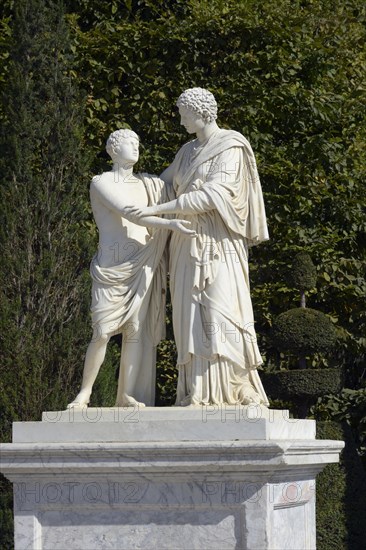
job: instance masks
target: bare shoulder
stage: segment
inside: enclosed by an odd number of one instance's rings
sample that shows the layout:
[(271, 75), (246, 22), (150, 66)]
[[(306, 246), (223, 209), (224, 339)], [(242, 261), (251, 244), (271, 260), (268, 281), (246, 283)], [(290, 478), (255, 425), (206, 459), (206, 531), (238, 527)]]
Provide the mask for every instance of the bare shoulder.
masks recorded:
[(90, 191), (93, 192), (101, 192), (102, 188), (106, 185), (113, 182), (113, 176), (111, 171), (107, 172), (105, 172), (101, 174), (94, 176), (91, 181), (90, 187)]

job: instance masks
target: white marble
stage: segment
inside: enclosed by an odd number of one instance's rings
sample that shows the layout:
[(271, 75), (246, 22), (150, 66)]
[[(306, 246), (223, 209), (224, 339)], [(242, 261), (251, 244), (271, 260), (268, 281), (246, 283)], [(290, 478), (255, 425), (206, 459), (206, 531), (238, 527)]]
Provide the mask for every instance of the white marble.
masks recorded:
[[(198, 138), (182, 147), (170, 167), (158, 178), (132, 173), (138, 157), (138, 136), (124, 129), (111, 134), (106, 147), (113, 161), (113, 169), (92, 179), (91, 202), (99, 233), (99, 250), (91, 264), (93, 337), (86, 355), (81, 391), (65, 411), (44, 412), (41, 422), (14, 422), (13, 443), (0, 445), (0, 470), (14, 485), (15, 550), (177, 550), (214, 549), (227, 550), (315, 550), (315, 476), (328, 463), (337, 462), (344, 442), (315, 440), (315, 421), (290, 419), (287, 411), (271, 411), (256, 368), (262, 363), (256, 341), (249, 285), (247, 248), (268, 238), (263, 199), (253, 151), (245, 138), (235, 131), (220, 129), (216, 123), (216, 101), (209, 91), (197, 87), (184, 92), (177, 101), (183, 126)], [(166, 229), (174, 230), (170, 248), (170, 273), (174, 329), (178, 352), (177, 408), (142, 407), (142, 403), (153, 404), (155, 348), (164, 331), (164, 310)], [(89, 398), (111, 334), (123, 332), (121, 364), (116, 408), (88, 408)], [(163, 214), (177, 214), (176, 219), (164, 218)]]
[(298, 440), (315, 439), (315, 421), (290, 419), (287, 411), (275, 411), (254, 404), (250, 406), (212, 406), (192, 408), (183, 407), (163, 408), (143, 408), (139, 407), (113, 408), (87, 408), (43, 413), (43, 422), (14, 422), (13, 427), (13, 439), (14, 443), (47, 442), (83, 442), (106, 441), (114, 442), (173, 441), (194, 441), (245, 440), (256, 440), (287, 439)]
[(300, 482), (291, 482), (284, 484), (278, 484), (271, 487), (271, 499), (273, 503), (272, 522), (272, 541), (271, 550), (281, 550), (284, 548), (293, 548), (293, 550), (301, 550), (305, 548), (315, 548), (314, 534), (315, 516), (315, 508), (314, 504), (315, 490), (315, 484), (314, 480), (307, 480)]
[(247, 139), (238, 132), (219, 128), (217, 124), (217, 103), (212, 93), (202, 88), (191, 88), (180, 94), (177, 103), (182, 124), (189, 134), (196, 134), (196, 138), (182, 146), (172, 163), (157, 177), (132, 173), (139, 156), (139, 138), (132, 130), (118, 130), (109, 136), (106, 149), (113, 162), (112, 170), (93, 177), (90, 188), (91, 205), (99, 233), (99, 249), (91, 263), (92, 301), (91, 307), (93, 335), (86, 353), (81, 389), (68, 408), (79, 408), (89, 404), (92, 388), (104, 359), (107, 345), (111, 335), (122, 332), (122, 348), (116, 406), (154, 405), (156, 346), (164, 335), (167, 260), (167, 229), (172, 230), (169, 253), (170, 294), (172, 299), (174, 336), (177, 348), (178, 385), (176, 403), (180, 406), (223, 404), (269, 404), (257, 370), (262, 363), (255, 332), (249, 284), (248, 248), (269, 239), (262, 191), (253, 151)]
[(256, 245), (269, 239), (263, 197), (254, 154), (248, 141), (238, 132), (219, 128), (217, 124), (217, 103), (212, 93), (203, 88), (191, 88), (181, 94), (177, 102), (182, 125), (189, 134), (195, 134), (196, 138), (183, 145), (177, 153), (172, 163), (160, 176), (174, 192), (176, 199), (151, 206), (131, 209), (131, 213), (141, 220), (150, 215), (173, 214), (183, 221), (189, 221), (197, 236), (190, 240), (183, 234), (173, 233), (170, 245), (170, 287), (173, 311), (173, 325), (178, 357), (177, 361), (178, 371), (177, 404), (181, 406), (218, 403), (269, 404), (257, 370), (262, 361), (256, 338), (249, 284), (248, 246)]
[[(249, 407), (210, 407), (206, 412), (199, 408), (148, 408), (137, 410), (139, 422), (126, 422), (133, 409), (82, 409), (43, 413), (42, 423), (15, 423), (15, 442), (0, 446), (0, 471), (14, 483), (15, 509), (15, 550), (76, 550), (85, 549), (145, 550), (176, 549), (315, 550), (315, 476), (328, 463), (337, 462), (344, 442), (315, 440), (313, 421), (289, 419), (287, 411), (273, 411), (253, 405)], [(111, 442), (111, 433), (117, 433), (130, 435)], [(295, 438), (284, 438), (294, 429)], [(98, 437), (90, 441), (93, 428)], [(172, 435), (170, 440), (164, 440), (164, 433)], [(258, 438), (258, 429), (264, 437)], [(186, 434), (183, 440), (180, 430)], [(80, 442), (83, 437), (89, 441)]]
[(165, 319), (166, 257), (164, 253), (169, 230), (177, 231), (189, 237), (195, 237), (195, 231), (191, 229), (189, 221), (148, 216), (143, 219), (131, 218), (127, 205), (149, 206), (168, 199), (164, 181), (146, 174), (133, 174), (133, 168), (139, 157), (139, 138), (132, 130), (124, 129), (112, 133), (108, 139), (106, 149), (113, 162), (112, 170), (93, 177), (90, 187), (91, 206), (99, 234), (98, 250), (91, 263), (92, 291), (91, 311), (93, 334), (86, 353), (81, 390), (70, 404), (69, 408), (80, 407), (88, 404), (94, 383), (103, 362), (108, 342), (113, 334), (122, 333), (122, 344), (119, 379), (116, 404), (122, 406), (134, 406), (137, 402), (154, 405), (156, 346), (164, 335)]

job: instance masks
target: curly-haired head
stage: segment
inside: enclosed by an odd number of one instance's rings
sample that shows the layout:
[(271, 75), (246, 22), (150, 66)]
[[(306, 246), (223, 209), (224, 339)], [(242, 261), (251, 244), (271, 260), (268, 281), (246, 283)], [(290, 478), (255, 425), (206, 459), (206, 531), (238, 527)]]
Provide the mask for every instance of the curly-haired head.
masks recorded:
[(108, 154), (112, 157), (115, 152), (116, 147), (123, 141), (126, 139), (131, 138), (137, 139), (139, 142), (139, 136), (133, 131), (129, 129), (120, 129), (111, 133), (107, 140), (106, 145), (106, 150)]
[(213, 122), (217, 117), (217, 104), (214, 95), (207, 90), (199, 87), (195, 87), (184, 91), (179, 97), (176, 104), (178, 107), (183, 107), (198, 114), (207, 123)]

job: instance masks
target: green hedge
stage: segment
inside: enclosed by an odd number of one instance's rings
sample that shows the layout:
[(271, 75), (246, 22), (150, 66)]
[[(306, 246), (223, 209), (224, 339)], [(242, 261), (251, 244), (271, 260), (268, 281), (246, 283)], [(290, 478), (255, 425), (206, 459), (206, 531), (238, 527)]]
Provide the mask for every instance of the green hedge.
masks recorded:
[[(158, 173), (172, 161), (178, 149), (189, 138), (180, 125), (175, 103), (182, 90), (192, 86), (206, 87), (214, 93), (219, 105), (218, 124), (242, 132), (249, 140), (255, 152), (263, 188), (271, 240), (253, 250), (250, 259), (253, 304), (260, 348), (268, 364), (277, 365), (278, 356), (269, 339), (270, 328), (276, 315), (292, 306), (298, 295), (285, 277), (295, 254), (302, 250), (309, 253), (317, 266), (317, 288), (308, 293), (309, 305), (327, 312), (343, 329), (344, 340), (335, 352), (338, 362), (352, 364), (366, 351), (364, 307), (360, 298), (366, 291), (363, 265), (365, 220), (362, 209), (365, 200), (363, 171), (366, 162), (363, 75), (366, 69), (364, 45), (366, 35), (364, 2), (360, 0), (326, 0), (316, 2), (220, 0), (164, 0), (114, 1), (108, 5), (94, 0), (67, 0), (76, 59), (72, 69), (76, 81), (87, 93), (87, 144), (94, 152), (93, 174), (104, 170), (108, 160), (104, 148), (109, 132), (123, 126), (132, 127), (141, 137), (141, 153), (138, 170)], [(287, 367), (288, 357), (280, 358), (281, 366)]]
[(366, 538), (366, 508), (365, 504), (366, 486), (366, 477), (357, 453), (350, 428), (346, 425), (341, 425), (334, 422), (317, 422), (317, 439), (345, 440), (345, 448), (341, 455), (340, 464), (328, 464), (323, 471), (317, 477), (316, 503), (317, 526), (317, 550), (364, 550)]
[(261, 378), (266, 391), (272, 399), (287, 399), (301, 396), (312, 397), (339, 392), (342, 386), (343, 378), (343, 371), (338, 368), (331, 368), (327, 369), (319, 369), (291, 370), (271, 373), (261, 372)]
[(323, 313), (314, 309), (301, 307), (292, 309), (281, 314), (275, 319), (273, 326), (272, 337), (276, 348), (280, 350), (287, 350), (298, 355), (306, 355), (313, 354), (317, 352), (324, 353), (331, 350), (334, 346), (337, 336), (336, 330), (328, 317)]
[(13, 547), (13, 534), (14, 530), (13, 519), (13, 495), (12, 484), (2, 475), (0, 475), (0, 550), (11, 550)]

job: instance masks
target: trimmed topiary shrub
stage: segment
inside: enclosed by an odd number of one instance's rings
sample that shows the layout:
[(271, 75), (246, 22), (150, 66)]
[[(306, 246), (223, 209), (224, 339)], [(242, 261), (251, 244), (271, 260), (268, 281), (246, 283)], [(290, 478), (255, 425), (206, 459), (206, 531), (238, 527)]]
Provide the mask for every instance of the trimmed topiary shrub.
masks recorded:
[(274, 320), (272, 331), (272, 339), (275, 347), (280, 351), (287, 351), (299, 357), (299, 368), (306, 369), (306, 356), (315, 353), (326, 353), (330, 351), (334, 348), (337, 338), (337, 331), (329, 318), (322, 312), (306, 307), (305, 291), (314, 287), (316, 282), (316, 269), (310, 257), (307, 253), (300, 253), (295, 258), (293, 262), (293, 267), (290, 278), (296, 288), (300, 289), (301, 297), (301, 307), (292, 309), (281, 314)]
[(341, 390), (343, 383), (343, 373), (342, 369), (336, 368), (324, 369), (291, 370), (271, 373), (261, 373), (261, 377), (269, 397), (275, 399), (279, 395), (284, 399), (302, 397), (312, 397), (315, 395), (320, 396), (332, 393), (336, 393)]
[(302, 252), (295, 256), (292, 266), (292, 269), (289, 275), (290, 282), (294, 288), (298, 289), (300, 292), (304, 292), (310, 290), (316, 286), (316, 282), (317, 278), (316, 268), (309, 254)]
[(342, 386), (343, 372), (338, 369), (312, 369), (306, 370), (306, 356), (321, 353), (329, 353), (335, 346), (337, 339), (337, 331), (328, 316), (321, 312), (310, 308), (306, 308), (305, 292), (315, 286), (316, 280), (316, 269), (309, 255), (305, 253), (299, 253), (294, 259), (291, 277), (293, 284), (301, 291), (301, 307), (292, 309), (279, 315), (274, 321), (272, 329), (272, 338), (274, 346), (280, 351), (286, 351), (298, 357), (298, 369), (263, 374), (263, 382), (267, 393), (273, 399), (291, 399), (297, 415), (303, 418), (307, 416), (310, 406), (315, 403), (317, 397), (327, 394), (338, 392)]
[(337, 335), (335, 328), (329, 318), (323, 313), (313, 309), (300, 307), (290, 310), (279, 315), (275, 320), (273, 327), (273, 339), (277, 349), (289, 351), (297, 355), (304, 355), (313, 354), (317, 352), (328, 352), (333, 348), (336, 341)]

